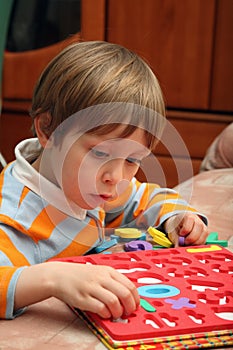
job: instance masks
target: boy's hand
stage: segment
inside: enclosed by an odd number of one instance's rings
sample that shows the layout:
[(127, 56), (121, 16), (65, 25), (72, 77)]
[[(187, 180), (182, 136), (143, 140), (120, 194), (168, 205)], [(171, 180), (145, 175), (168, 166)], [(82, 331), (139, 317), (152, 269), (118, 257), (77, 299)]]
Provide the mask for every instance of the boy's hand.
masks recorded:
[(108, 266), (62, 262), (55, 261), (31, 266), (23, 270), (18, 280), (15, 297), (15, 308), (17, 309), (48, 298), (53, 296), (61, 300), (69, 305), (80, 309), (84, 311), (90, 311), (104, 318), (111, 318), (116, 319), (124, 315), (128, 315), (135, 311), (139, 304), (139, 297), (136, 286), (125, 276), (113, 268)]
[(187, 212), (185, 213), (181, 213), (171, 217), (165, 222), (165, 231), (169, 234), (169, 238), (174, 244), (177, 248), (178, 244), (179, 236), (185, 238), (184, 245), (201, 245), (205, 244), (208, 234), (208, 229), (204, 222), (200, 218), (198, 215), (191, 213)]
[(88, 265), (72, 263), (58, 263), (56, 268), (56, 262), (54, 266), (55, 272), (57, 268), (56, 276), (54, 276), (54, 296), (64, 301), (70, 305), (85, 311), (90, 311), (95, 313), (104, 318), (112, 317), (114, 320), (124, 315), (128, 315), (135, 311), (139, 304), (139, 297), (136, 286), (125, 276), (111, 267), (98, 265)]

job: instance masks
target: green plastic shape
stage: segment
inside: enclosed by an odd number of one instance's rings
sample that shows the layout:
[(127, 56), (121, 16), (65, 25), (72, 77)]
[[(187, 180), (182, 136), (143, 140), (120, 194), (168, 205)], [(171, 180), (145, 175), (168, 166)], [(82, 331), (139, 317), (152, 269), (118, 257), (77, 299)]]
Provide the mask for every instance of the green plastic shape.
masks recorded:
[(228, 241), (226, 240), (219, 240), (218, 237), (218, 233), (216, 232), (211, 232), (207, 238), (206, 243), (207, 245), (211, 244), (215, 244), (219, 245), (223, 247), (227, 247), (228, 245)]
[(148, 302), (144, 299), (140, 299), (140, 304), (143, 309), (148, 312), (156, 312), (156, 309)]

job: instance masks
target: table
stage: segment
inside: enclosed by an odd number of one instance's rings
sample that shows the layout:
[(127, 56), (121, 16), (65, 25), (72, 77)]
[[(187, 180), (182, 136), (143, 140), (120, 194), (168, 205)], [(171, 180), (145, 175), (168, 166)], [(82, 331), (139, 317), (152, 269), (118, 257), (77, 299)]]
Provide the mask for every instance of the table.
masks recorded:
[(1, 319), (0, 324), (0, 349), (3, 350), (40, 350), (63, 350), (61, 349), (72, 350), (76, 349), (83, 350), (106, 350), (106, 348), (79, 318), (73, 313), (69, 307), (59, 300), (55, 298), (51, 298), (47, 300), (28, 307), (27, 311), (21, 316), (13, 320), (6, 321)]
[[(55, 298), (51, 298), (47, 300), (28, 307), (26, 312), (18, 318), (8, 321), (0, 320), (0, 350), (38, 350), (36, 349), (45, 350), (106, 350), (106, 348), (77, 316), (73, 313), (69, 307)], [(182, 195), (190, 199), (191, 204), (200, 209), (200, 211), (207, 215), (209, 219), (210, 229), (219, 232), (219, 239), (224, 239), (228, 240), (228, 249), (233, 250), (233, 169), (223, 169), (202, 173), (187, 181), (179, 186), (179, 190)], [(190, 196), (190, 188), (192, 188), (191, 195), (191, 199)]]

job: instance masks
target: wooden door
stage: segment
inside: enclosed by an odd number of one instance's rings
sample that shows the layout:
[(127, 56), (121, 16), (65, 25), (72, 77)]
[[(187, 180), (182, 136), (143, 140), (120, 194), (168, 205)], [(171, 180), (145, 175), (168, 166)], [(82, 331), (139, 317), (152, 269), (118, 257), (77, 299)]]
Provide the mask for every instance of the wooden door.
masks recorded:
[(217, 4), (216, 19), (216, 29), (214, 50), (213, 57), (213, 71), (211, 88), (210, 97), (210, 108), (213, 110), (226, 111), (233, 112), (233, 0), (218, 0)]
[(215, 10), (216, 5), (215, 0), (108, 0), (108, 20), (106, 36), (108, 41), (121, 44), (135, 51), (149, 62), (160, 81), (163, 89), (168, 107), (177, 108), (184, 108), (207, 109), (209, 105), (209, 95), (211, 71), (211, 63), (213, 47), (213, 41)]
[(64, 40), (55, 44), (38, 49), (19, 52), (13, 52), (5, 51), (4, 56), (3, 76), (2, 93), (3, 97), (2, 112), (0, 120), (0, 150), (7, 162), (14, 160), (14, 149), (16, 144), (21, 140), (32, 136), (31, 127), (31, 119), (28, 112), (30, 108), (31, 100), (34, 86), (42, 71), (52, 58), (66, 46), (73, 42), (88, 40), (104, 40), (105, 26), (105, 0), (83, 0), (81, 4), (81, 32), (70, 35)]

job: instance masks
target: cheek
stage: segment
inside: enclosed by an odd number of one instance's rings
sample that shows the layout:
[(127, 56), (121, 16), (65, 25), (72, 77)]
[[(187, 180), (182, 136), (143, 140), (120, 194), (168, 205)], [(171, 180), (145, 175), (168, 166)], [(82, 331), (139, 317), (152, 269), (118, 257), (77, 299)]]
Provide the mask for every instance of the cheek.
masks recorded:
[(95, 159), (91, 156), (88, 153), (80, 162), (79, 166), (78, 177), (80, 182), (85, 183), (88, 179), (90, 180), (91, 178), (93, 183), (93, 181), (95, 182), (100, 178), (103, 171), (103, 167), (105, 163), (105, 162), (98, 160), (100, 159)]
[(95, 186), (97, 180), (99, 176), (98, 165), (93, 160), (88, 157), (85, 157), (81, 160), (79, 160), (79, 165), (77, 168), (76, 176), (77, 178), (77, 182), (82, 191), (89, 190), (96, 187)]
[(127, 180), (131, 180), (137, 173), (139, 169), (139, 166), (134, 166), (130, 165), (129, 167), (129, 164), (126, 168), (125, 173), (125, 177)]
[(87, 171), (86, 172), (84, 168), (80, 169), (77, 175), (77, 181), (80, 188), (84, 191), (93, 187), (93, 185), (95, 185), (96, 180), (96, 176), (94, 172), (89, 170)]
[(62, 188), (64, 192), (65, 193), (70, 195), (77, 187), (78, 182), (77, 169), (74, 167), (63, 166), (62, 177)]
[(73, 190), (74, 192), (77, 187), (78, 183), (78, 176), (80, 165), (82, 161), (82, 159), (81, 158), (74, 155), (73, 152), (69, 152), (66, 157), (62, 165), (62, 183), (63, 191), (67, 193), (68, 191), (69, 193)]

